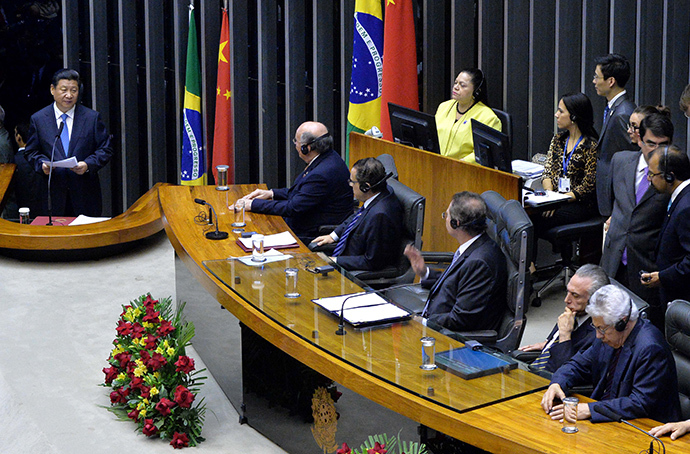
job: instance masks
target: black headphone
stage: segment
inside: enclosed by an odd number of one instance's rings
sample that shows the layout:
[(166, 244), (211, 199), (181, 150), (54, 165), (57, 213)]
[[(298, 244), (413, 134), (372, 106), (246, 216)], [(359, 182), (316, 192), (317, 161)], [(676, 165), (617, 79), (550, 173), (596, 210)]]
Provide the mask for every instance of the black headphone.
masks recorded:
[(629, 310), (627, 316), (620, 320), (615, 323), (614, 327), (617, 332), (623, 332), (625, 329), (630, 319), (631, 315), (633, 302), (632, 299), (629, 299), (629, 305), (630, 303)]
[(666, 146), (664, 150), (664, 168), (663, 177), (666, 182), (670, 184), (674, 182), (675, 180), (675, 176), (672, 172), (668, 172), (668, 150), (669, 146)]
[(450, 224), (451, 228), (456, 229), (462, 227), (474, 226), (478, 228), (483, 227), (486, 223), (486, 217), (479, 218), (463, 223), (461, 223), (457, 220), (450, 218)]
[(376, 188), (384, 183), (388, 179), (393, 176), (393, 172), (390, 172), (380, 180), (374, 184), (372, 185), (367, 182), (360, 182), (359, 187), (359, 188), (362, 193), (366, 193), (371, 190), (371, 189)]
[(301, 153), (306, 154), (310, 153), (309, 152), (309, 145), (311, 145), (318, 141), (319, 141), (331, 135), (328, 132), (324, 134), (316, 138), (315, 138), (308, 142), (301, 145)]
[(484, 79), (484, 74), (482, 70), (478, 68), (477, 69), (481, 76), (481, 78), (480, 82), (473, 92), (473, 96), (474, 98), (478, 98), (481, 92), (481, 89), (483, 85)]
[(576, 122), (577, 120), (577, 116), (573, 114), (570, 114), (570, 118), (572, 122)]

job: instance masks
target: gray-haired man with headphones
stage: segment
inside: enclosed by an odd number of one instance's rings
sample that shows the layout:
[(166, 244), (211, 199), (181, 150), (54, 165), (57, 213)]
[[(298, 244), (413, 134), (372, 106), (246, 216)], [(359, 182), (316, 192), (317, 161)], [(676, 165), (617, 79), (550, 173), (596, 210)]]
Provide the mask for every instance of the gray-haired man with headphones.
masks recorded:
[(485, 330), (497, 329), (502, 315), (506, 309), (506, 294), (507, 278), (506, 259), (499, 247), (486, 233), (487, 208), (483, 199), (476, 193), (464, 191), (454, 195), (447, 210), (442, 214), (448, 233), (459, 242), (459, 246), (451, 264), (443, 273), (428, 269), (420, 252), (412, 246), (406, 247), (405, 252), (416, 274), (422, 278), (422, 287), (431, 287), (429, 295), (421, 317), (431, 326), (438, 325), (454, 331)]
[(643, 285), (660, 288), (661, 302), (665, 308), (667, 303), (676, 299), (690, 300), (690, 161), (685, 153), (674, 146), (656, 148), (651, 155), (649, 162), (649, 172), (648, 177), (651, 183), (657, 191), (671, 196), (667, 211), (656, 248), (656, 263), (659, 271), (640, 275)]
[(680, 412), (676, 366), (669, 347), (660, 331), (647, 320), (639, 318), (638, 310), (627, 292), (614, 285), (606, 285), (593, 294), (586, 310), (596, 331), (596, 339), (589, 349), (581, 351), (557, 370), (552, 377), (551, 384), (543, 396), (541, 403), (543, 410), (555, 421), (563, 420), (563, 405), (559, 403), (574, 386), (593, 385), (594, 389), (591, 397), (600, 402), (578, 403), (577, 419), (590, 419), (594, 422), (610, 421), (606, 409), (625, 419), (649, 418), (664, 422), (679, 420)]

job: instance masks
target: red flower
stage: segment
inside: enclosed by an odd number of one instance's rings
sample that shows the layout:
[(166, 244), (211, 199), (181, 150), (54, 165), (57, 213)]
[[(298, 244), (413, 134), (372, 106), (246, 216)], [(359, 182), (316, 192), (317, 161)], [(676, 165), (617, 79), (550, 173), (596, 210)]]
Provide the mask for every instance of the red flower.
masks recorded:
[(150, 359), (146, 360), (145, 363), (146, 367), (151, 369), (155, 371), (166, 365), (167, 361), (165, 357), (159, 353), (154, 352)]
[(150, 334), (151, 335), (148, 335), (146, 339), (145, 348), (151, 350), (155, 349), (157, 345), (158, 337), (154, 335)]
[(114, 358), (118, 362), (120, 370), (121, 369), (125, 369), (130, 361), (131, 361), (131, 354), (127, 352), (122, 352), (117, 354), (116, 354)]
[(169, 320), (162, 320), (160, 325), (157, 330), (157, 334), (161, 337), (165, 336), (171, 333), (176, 329)]
[(140, 387), (141, 397), (145, 399), (149, 399), (150, 397), (150, 387), (143, 385)]
[(159, 322), (159, 317), (160, 313), (159, 311), (155, 311), (151, 308), (152, 309), (147, 308), (146, 314), (143, 318), (142, 321), (146, 322), (157, 323)]
[(187, 435), (188, 434), (175, 432), (172, 440), (169, 445), (172, 445), (174, 449), (179, 449), (190, 446), (189, 445), (189, 439)]
[(153, 419), (145, 419), (144, 424), (142, 431), (143, 434), (150, 437), (156, 434), (158, 430), (154, 424)]
[(118, 368), (112, 367), (108, 367), (110, 368), (103, 368), (102, 371), (104, 372), (105, 376), (105, 383), (109, 385), (117, 376), (119, 372)]
[(131, 334), (132, 328), (132, 324), (123, 320), (119, 320), (118, 323), (116, 330), (120, 336), (127, 336)]
[(130, 383), (130, 389), (137, 389), (141, 390), (141, 389), (144, 384), (144, 380), (140, 377), (133, 377)]
[(376, 443), (372, 449), (368, 449), (367, 452), (369, 454), (387, 454), (387, 450), (383, 448), (385, 448), (385, 444), (383, 445), (382, 445), (378, 442), (374, 442)]
[(123, 311), (120, 315), (120, 317), (123, 317), (126, 313), (128, 309), (132, 308), (131, 304), (123, 307)]
[(156, 404), (155, 408), (163, 417), (167, 416), (171, 413), (171, 409), (175, 406), (175, 402), (172, 401), (166, 398), (161, 398), (160, 403)]
[(177, 366), (176, 371), (181, 372), (187, 374), (195, 369), (195, 364), (193, 359), (187, 356), (180, 356), (178, 360), (175, 364)]
[(178, 385), (176, 389), (174, 397), (174, 401), (181, 407), (186, 408), (190, 408), (192, 403), (195, 398), (194, 394), (182, 385)]
[(347, 444), (348, 443), (343, 443), (342, 447), (336, 451), (336, 454), (350, 454), (351, 452), (351, 450)]
[(126, 403), (127, 401), (127, 397), (129, 393), (129, 389), (126, 389), (120, 388), (115, 390), (110, 393), (110, 399), (112, 404), (121, 403)]
[(156, 300), (153, 300), (150, 294), (149, 293), (143, 302), (143, 304), (146, 308), (150, 307), (153, 308), (155, 304), (156, 304), (160, 301)]
[(132, 323), (131, 337), (135, 339), (137, 338), (141, 338), (145, 333), (145, 329), (138, 323), (134, 323), (133, 325)]
[(139, 416), (139, 410), (135, 409), (134, 409), (128, 413), (128, 417), (136, 422), (138, 422)]

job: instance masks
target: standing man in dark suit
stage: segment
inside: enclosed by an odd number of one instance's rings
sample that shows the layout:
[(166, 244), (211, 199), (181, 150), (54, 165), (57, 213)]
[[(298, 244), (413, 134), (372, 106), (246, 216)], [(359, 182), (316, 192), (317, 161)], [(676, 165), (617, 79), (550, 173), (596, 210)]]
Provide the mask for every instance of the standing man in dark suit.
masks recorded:
[(387, 177), (383, 164), (375, 158), (365, 158), (357, 161), (350, 171), (350, 184), (353, 188), (354, 196), (362, 205), (360, 209), (341, 224), (330, 234), (317, 237), (311, 242), (318, 246), (336, 243), (333, 260), (347, 270), (380, 270), (388, 265), (397, 263), (402, 250), (402, 223), (403, 209), (397, 197), (389, 189), (386, 183)]
[[(36, 172), (45, 174), (46, 186), (50, 169), (51, 151), (55, 145), (55, 161), (76, 157), (77, 165), (71, 168), (54, 168), (51, 183), (52, 209), (54, 214), (69, 216), (84, 214), (90, 216), (100, 216), (102, 209), (101, 190), (97, 172), (110, 161), (112, 154), (110, 139), (99, 113), (78, 103), (81, 88), (79, 74), (72, 69), (61, 69), (54, 74), (50, 90), (55, 102), (34, 114), (31, 118), (28, 141), (26, 147), (27, 158)], [(44, 201), (44, 211), (47, 211), (47, 196)], [(64, 125), (58, 137), (58, 131), (62, 123)]]
[(570, 359), (578, 352), (589, 348), (594, 341), (595, 335), (590, 316), (586, 312), (586, 308), (592, 295), (600, 288), (610, 283), (609, 278), (601, 267), (591, 264), (585, 264), (579, 268), (569, 281), (567, 285), (567, 293), (565, 299), (566, 306), (564, 311), (559, 317), (555, 326), (544, 342), (521, 347), (519, 351), (540, 351), (539, 355), (531, 364), (533, 368), (554, 372), (563, 364)]
[(410, 245), (406, 247), (405, 252), (416, 274), (422, 278), (422, 286), (431, 288), (422, 316), (429, 324), (438, 325), (453, 331), (474, 330), (497, 330), (502, 314), (506, 311), (507, 275), (506, 258), (500, 248), (486, 233), (487, 208), (483, 199), (476, 193), (464, 191), (454, 195), (449, 207), (443, 214), (447, 232), (460, 243), (451, 264), (443, 273), (429, 269), (419, 251)]
[(26, 156), (26, 142), (29, 136), (29, 123), (24, 121), (16, 125), (14, 137), (18, 147), (18, 150), (14, 157), (14, 161), (16, 165), (15, 184), (15, 189), (17, 204), (18, 207), (28, 207), (30, 210), (30, 215), (34, 216), (41, 211), (42, 205), (42, 200), (41, 196), (44, 186), (43, 175), (35, 172), (33, 167), (29, 163)]
[(603, 115), (603, 123), (598, 145), (598, 156), (596, 178), (596, 186), (599, 212), (604, 216), (610, 216), (612, 210), (609, 205), (611, 185), (610, 177), (611, 159), (616, 152), (635, 148), (631, 144), (629, 136), (627, 132), (629, 119), (636, 106), (629, 98), (624, 88), (631, 75), (630, 64), (624, 56), (619, 54), (611, 54), (595, 59), (596, 67), (593, 81), (597, 94), (606, 98), (607, 102)]
[(652, 153), (649, 163), (649, 178), (655, 189), (661, 193), (670, 195), (670, 201), (668, 207), (668, 212), (664, 219), (657, 244), (656, 261), (658, 271), (641, 275), (642, 283), (649, 287), (659, 287), (661, 302), (665, 309), (668, 302), (678, 299), (690, 300), (690, 161), (687, 155), (675, 146), (671, 146), (658, 149)]
[(651, 322), (661, 330), (664, 325), (665, 306), (660, 305), (657, 291), (643, 286), (639, 279), (639, 271), (656, 271), (655, 248), (668, 205), (669, 195), (657, 192), (647, 178), (649, 157), (653, 150), (671, 143), (674, 130), (670, 116), (657, 113), (646, 116), (640, 124), (640, 152), (624, 151), (614, 154), (612, 161), (612, 199), (608, 204), (613, 206), (612, 214), (607, 223), (608, 227), (601, 261), (601, 265), (609, 276), (614, 276), (616, 280), (650, 304), (649, 314)]
[(577, 409), (577, 419), (591, 419), (593, 423), (609, 421), (608, 417), (599, 412), (599, 408), (605, 407), (626, 419), (649, 418), (664, 422), (679, 420), (680, 413), (677, 375), (674, 359), (662, 333), (647, 320), (640, 319), (638, 311), (630, 297), (624, 290), (613, 285), (606, 285), (593, 295), (587, 308), (596, 332), (596, 339), (590, 348), (577, 354), (554, 373), (549, 387), (542, 398), (541, 405), (545, 412), (554, 420), (561, 420), (563, 416), (563, 404), (554, 405), (556, 399), (563, 399), (574, 386), (593, 385), (595, 389), (590, 397), (601, 402), (579, 403)]
[(289, 188), (266, 190), (258, 189), (243, 197), (246, 211), (283, 216), (287, 224), (303, 242), (307, 243), (317, 236), (319, 225), (338, 225), (353, 213), (353, 192), (348, 182), (349, 170), (340, 156), (333, 149), (333, 140), (324, 124), (316, 122), (306, 122), (298, 127), (293, 142), (300, 158), (307, 163), (306, 169), (297, 176), (293, 185)]

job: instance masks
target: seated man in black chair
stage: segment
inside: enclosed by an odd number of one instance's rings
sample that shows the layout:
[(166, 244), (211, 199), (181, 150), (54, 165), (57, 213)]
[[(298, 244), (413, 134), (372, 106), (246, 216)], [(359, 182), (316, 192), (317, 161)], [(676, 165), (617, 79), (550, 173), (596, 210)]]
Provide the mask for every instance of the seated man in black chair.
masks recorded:
[(375, 158), (365, 158), (357, 161), (352, 168), (350, 174), (350, 184), (353, 188), (354, 196), (362, 205), (358, 211), (347, 219), (330, 234), (313, 238), (310, 248), (315, 249), (322, 246), (335, 243), (333, 258), (339, 265), (348, 270), (375, 270), (383, 268), (388, 264), (397, 262), (402, 248), (402, 207), (396, 196), (390, 192), (386, 183), (388, 176), (382, 163)]
[(593, 385), (594, 389), (591, 397), (601, 402), (579, 403), (577, 409), (577, 419), (590, 419), (595, 423), (611, 420), (603, 412), (612, 411), (624, 419), (650, 418), (665, 422), (679, 420), (680, 407), (675, 363), (669, 347), (660, 331), (647, 320), (639, 318), (639, 313), (630, 296), (622, 289), (614, 285), (607, 285), (598, 290), (591, 298), (586, 311), (592, 318), (597, 338), (589, 349), (578, 353), (555, 372), (541, 402), (542, 409), (554, 420), (561, 420), (563, 416), (563, 405), (559, 403), (574, 386)]
[(611, 283), (609, 278), (601, 267), (591, 264), (585, 264), (579, 268), (567, 284), (567, 291), (565, 299), (565, 310), (558, 318), (557, 323), (545, 341), (535, 344), (524, 346), (518, 350), (525, 352), (540, 351), (539, 355), (531, 364), (533, 368), (553, 372), (577, 353), (590, 347), (595, 338), (594, 328), (591, 323), (591, 319), (585, 310), (589, 302), (590, 297), (600, 288)]
[(460, 245), (449, 267), (443, 272), (429, 270), (419, 250), (410, 246), (406, 247), (405, 252), (416, 274), (422, 278), (422, 286), (432, 287), (421, 317), (430, 324), (439, 325), (453, 331), (486, 330), (497, 330), (506, 305), (507, 268), (505, 256), (499, 247), (486, 233), (487, 205), (478, 194), (465, 191), (454, 195), (449, 207), (443, 214), (448, 233), (457, 240)]

